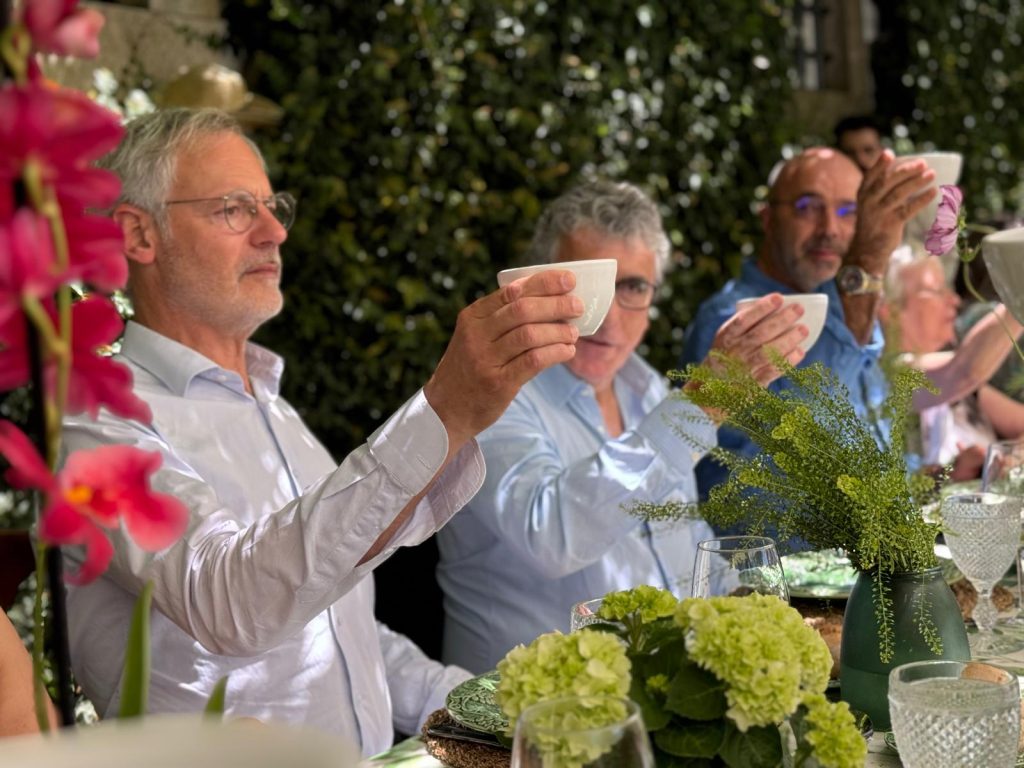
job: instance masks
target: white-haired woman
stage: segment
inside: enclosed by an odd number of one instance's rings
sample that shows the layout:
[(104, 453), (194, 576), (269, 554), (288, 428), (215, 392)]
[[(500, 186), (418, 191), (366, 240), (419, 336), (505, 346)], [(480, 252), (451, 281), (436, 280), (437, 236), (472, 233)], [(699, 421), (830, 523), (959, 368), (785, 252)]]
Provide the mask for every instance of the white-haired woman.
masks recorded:
[(914, 396), (914, 406), (921, 418), (922, 460), (925, 465), (952, 465), (950, 480), (965, 480), (978, 478), (988, 444), (997, 439), (1009, 439), (1024, 436), (1024, 405), (986, 384), (1013, 348), (1003, 324), (1016, 338), (1024, 329), (1001, 305), (975, 325), (958, 346), (954, 327), (961, 298), (947, 284), (942, 263), (936, 256), (907, 260), (894, 259), (888, 278), (885, 303), (879, 315), (890, 330), (890, 343), (897, 342), (909, 363), (927, 373), (938, 392), (919, 390)]

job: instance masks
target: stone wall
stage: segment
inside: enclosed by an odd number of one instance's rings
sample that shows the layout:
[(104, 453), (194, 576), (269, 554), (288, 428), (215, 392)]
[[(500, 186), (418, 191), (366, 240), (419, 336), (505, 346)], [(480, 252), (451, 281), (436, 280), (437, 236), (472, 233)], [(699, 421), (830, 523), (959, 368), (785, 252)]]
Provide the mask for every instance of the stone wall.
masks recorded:
[(220, 15), (219, 0), (151, 0), (130, 4), (103, 2), (85, 2), (81, 4), (101, 10), (107, 20), (101, 34), (101, 54), (97, 60), (71, 60), (50, 56), (43, 64), (48, 77), (66, 86), (85, 89), (91, 85), (93, 71), (98, 67), (108, 67), (119, 82), (129, 86), (144, 86), (148, 91), (163, 85), (191, 65), (218, 61), (230, 66), (234, 63), (220, 51), (216, 41), (224, 35), (226, 26)]

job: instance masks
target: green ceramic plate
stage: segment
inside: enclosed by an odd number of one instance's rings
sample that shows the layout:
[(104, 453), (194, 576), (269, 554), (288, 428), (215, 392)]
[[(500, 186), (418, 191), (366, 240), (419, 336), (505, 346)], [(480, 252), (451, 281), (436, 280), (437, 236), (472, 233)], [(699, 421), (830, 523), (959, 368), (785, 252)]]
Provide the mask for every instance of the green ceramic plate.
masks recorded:
[(508, 721), (496, 701), (495, 695), (500, 678), (497, 671), (492, 671), (466, 681), (455, 687), (446, 697), (446, 708), (450, 716), (462, 725), (474, 729), (494, 734), (504, 733), (508, 725)]
[(842, 599), (848, 598), (857, 576), (856, 570), (851, 566), (848, 559), (839, 550), (824, 550), (822, 551), (803, 552), (781, 557), (782, 563), (791, 596), (799, 598)]

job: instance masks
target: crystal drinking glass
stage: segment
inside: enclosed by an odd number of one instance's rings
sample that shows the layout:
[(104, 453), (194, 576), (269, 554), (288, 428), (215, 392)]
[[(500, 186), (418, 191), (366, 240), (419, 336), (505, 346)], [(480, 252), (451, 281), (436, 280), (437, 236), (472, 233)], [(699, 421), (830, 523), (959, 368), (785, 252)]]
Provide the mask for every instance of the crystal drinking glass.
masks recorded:
[(695, 564), (691, 596), (704, 598), (723, 595), (746, 595), (754, 592), (774, 595), (785, 601), (789, 602), (789, 592), (780, 558), (772, 538), (754, 536), (730, 536), (699, 542)]
[[(1024, 439), (1020, 440), (992, 442), (987, 450), (982, 477), (982, 491), (989, 491), (1018, 498), (1018, 508), (1024, 511)], [(1018, 589), (1018, 608), (1024, 607), (1024, 568), (1021, 561), (1024, 554), (1024, 549), (1019, 546), (1016, 561)], [(1012, 621), (1018, 628), (1024, 625), (1023, 618), (1019, 615)]]
[(1024, 496), (1024, 439), (1018, 440), (993, 442), (988, 448), (982, 474), (982, 490), (1010, 496)]
[(970, 637), (972, 652), (994, 653), (997, 640), (992, 633), (999, 614), (991, 600), (991, 590), (1015, 561), (1020, 539), (1020, 509), (1015, 498), (993, 493), (983, 492), (951, 495), (944, 499), (941, 506), (942, 524), (946, 541), (955, 564), (976, 589), (978, 597), (973, 616), (979, 634)]
[(574, 632), (586, 626), (600, 622), (602, 620), (597, 615), (603, 601), (603, 597), (590, 600), (584, 601), (575, 604), (572, 608), (570, 618), (570, 631)]
[(1020, 728), (1020, 693), (1016, 675), (999, 668), (977, 662), (925, 661), (906, 664), (892, 669), (889, 679), (888, 698), (894, 736), (903, 768), (1010, 768), (1015, 766)]
[(654, 761), (647, 733), (637, 705), (630, 700), (606, 696), (584, 696), (555, 699), (539, 703), (523, 710), (516, 723), (510, 768), (654, 768)]

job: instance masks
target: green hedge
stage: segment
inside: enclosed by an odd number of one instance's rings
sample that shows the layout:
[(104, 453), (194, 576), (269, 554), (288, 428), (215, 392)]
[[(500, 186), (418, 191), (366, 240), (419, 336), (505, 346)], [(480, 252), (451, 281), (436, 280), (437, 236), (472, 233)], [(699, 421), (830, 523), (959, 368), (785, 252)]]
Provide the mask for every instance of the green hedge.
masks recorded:
[(298, 3), (291, 0), (230, 0), (224, 4), (232, 43), (241, 56), (251, 88), (280, 102), (287, 114), (279, 128), (255, 136), (271, 163), (273, 182), (299, 196), (299, 218), (284, 249), (286, 310), (259, 338), (288, 358), (287, 394), (336, 456), (347, 452), (427, 378), (444, 347), (459, 309), (494, 286), (494, 273), (519, 257), (542, 206), (581, 177), (598, 174), (644, 185), (661, 204), (681, 267), (670, 276), (650, 335), (648, 357), (661, 370), (674, 366), (680, 352), (682, 331), (700, 300), (719, 286), (751, 248), (758, 228), (751, 209), (752, 191), (761, 184), (785, 140), (789, 61), (780, 5), (759, 0), (707, 2), (499, 2), (487, 0)]
[(1019, 0), (980, 1), (976, 0), (919, 0), (898, 5), (901, 23), (907, 28), (909, 64), (902, 83), (910, 90), (905, 117), (907, 135), (917, 146), (960, 152), (966, 157), (962, 180), (972, 219), (1009, 218), (1024, 210), (1024, 132), (1020, 129), (1024, 110), (1024, 4)]

